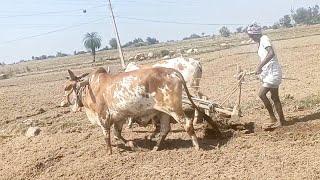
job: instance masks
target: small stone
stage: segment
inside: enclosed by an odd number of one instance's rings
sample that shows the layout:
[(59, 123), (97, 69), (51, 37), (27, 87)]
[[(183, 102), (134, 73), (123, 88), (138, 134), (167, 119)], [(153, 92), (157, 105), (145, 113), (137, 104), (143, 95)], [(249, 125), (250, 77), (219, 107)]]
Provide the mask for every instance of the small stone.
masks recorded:
[(187, 54), (191, 54), (193, 51), (192, 47), (190, 50), (189, 48), (186, 52)]
[(164, 60), (172, 58), (168, 55), (163, 57)]
[(33, 119), (28, 119), (21, 121), (26, 124), (28, 126), (32, 125), (33, 121)]
[(134, 59), (134, 57), (131, 57), (127, 60), (129, 61), (133, 61)]
[(38, 114), (41, 114), (45, 112), (46, 111), (42, 108), (41, 107), (38, 111)]
[(149, 59), (154, 58), (154, 56), (155, 56), (153, 52), (149, 52), (147, 56)]
[(26, 136), (29, 137), (33, 137), (39, 135), (41, 130), (40, 129), (39, 127), (29, 127), (26, 133)]

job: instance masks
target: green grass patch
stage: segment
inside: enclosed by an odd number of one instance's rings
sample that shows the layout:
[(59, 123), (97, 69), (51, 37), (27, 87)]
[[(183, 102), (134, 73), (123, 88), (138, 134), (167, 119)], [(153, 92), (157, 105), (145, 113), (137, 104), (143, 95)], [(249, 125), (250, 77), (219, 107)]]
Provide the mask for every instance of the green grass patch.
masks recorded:
[(316, 94), (318, 95), (312, 95), (308, 96), (301, 100), (297, 102), (297, 106), (300, 108), (307, 109), (315, 107), (320, 105), (320, 93)]

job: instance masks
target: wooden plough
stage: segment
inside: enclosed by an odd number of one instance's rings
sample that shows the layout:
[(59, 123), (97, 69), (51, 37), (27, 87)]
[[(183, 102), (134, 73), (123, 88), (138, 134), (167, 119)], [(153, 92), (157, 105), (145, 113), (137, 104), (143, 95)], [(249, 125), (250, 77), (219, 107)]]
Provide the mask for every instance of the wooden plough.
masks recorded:
[[(203, 99), (192, 97), (192, 99), (197, 106), (202, 109), (204, 109), (206, 114), (210, 116), (213, 114), (211, 113), (220, 113), (224, 114), (228, 116), (235, 117), (240, 117), (240, 113), (238, 110), (237, 106), (236, 106), (232, 109), (223, 107), (217, 104), (206, 99)], [(192, 105), (191, 103), (186, 96), (184, 96), (182, 102), (185, 104)]]
[[(230, 93), (227, 94), (223, 101), (219, 104), (215, 102), (209, 101), (206, 97), (202, 98), (192, 97), (192, 99), (197, 106), (205, 111), (206, 114), (212, 117), (216, 114), (218, 113), (224, 115), (224, 117), (230, 117), (229, 125), (239, 124), (245, 125), (240, 122), (241, 112), (241, 101), (242, 85), (244, 81), (244, 77), (247, 75), (252, 75), (256, 73), (252, 72), (249, 72), (243, 71), (238, 65), (237, 68), (237, 73), (234, 77), (238, 80), (236, 84), (233, 88)], [(238, 90), (238, 94), (236, 104), (233, 108), (228, 108), (223, 106), (223, 104), (233, 96)], [(184, 104), (191, 105), (191, 102), (188, 100), (187, 96), (183, 96), (182, 103)]]

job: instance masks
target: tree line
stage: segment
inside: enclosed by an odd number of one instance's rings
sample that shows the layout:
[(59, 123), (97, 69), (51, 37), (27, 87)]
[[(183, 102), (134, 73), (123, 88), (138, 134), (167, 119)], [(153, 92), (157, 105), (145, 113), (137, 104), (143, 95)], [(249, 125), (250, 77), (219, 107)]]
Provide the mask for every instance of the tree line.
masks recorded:
[[(285, 15), (276, 22), (271, 26), (265, 26), (261, 27), (265, 30), (270, 29), (289, 28), (294, 26), (295, 25), (307, 25), (320, 24), (320, 18), (319, 5), (314, 5), (316, 6), (306, 8), (302, 7), (297, 9), (296, 11), (292, 11), (291, 14), (289, 14)], [(220, 31), (221, 36), (227, 37), (231, 34), (226, 33), (227, 30), (221, 28)], [(236, 30), (237, 33), (246, 32), (246, 28), (240, 27), (239, 26)]]
[[(319, 5), (314, 5), (316, 6), (306, 8), (302, 7), (280, 18), (278, 22), (276, 22), (271, 26), (265, 26), (261, 27), (265, 30), (268, 29), (289, 28), (295, 25), (307, 25), (320, 24), (320, 20)], [(96, 51), (100, 50), (117, 49), (117, 42), (115, 38), (110, 39), (107, 46), (101, 49), (101, 44), (102, 40), (101, 36), (96, 32), (86, 33), (83, 39), (83, 43), (85, 48), (93, 55), (93, 62), (95, 59)], [(159, 43), (159, 40), (153, 37), (148, 37), (144, 40), (141, 38), (136, 38), (122, 45), (122, 47), (137, 47), (150, 45)], [(32, 56), (32, 60), (38, 60), (59, 57), (68, 56), (64, 53), (59, 52), (54, 56), (48, 56), (44, 55), (37, 57)], [(219, 34), (223, 37), (229, 37), (232, 33), (225, 25), (219, 29)], [(198, 38), (205, 37), (205, 32), (200, 35), (194, 33), (187, 37), (183, 38), (183, 40), (194, 39)], [(247, 31), (246, 27), (238, 27), (234, 33), (242, 33)], [(75, 50), (74, 55), (87, 53), (83, 51), (76, 52)], [(214, 33), (212, 36), (215, 37)]]

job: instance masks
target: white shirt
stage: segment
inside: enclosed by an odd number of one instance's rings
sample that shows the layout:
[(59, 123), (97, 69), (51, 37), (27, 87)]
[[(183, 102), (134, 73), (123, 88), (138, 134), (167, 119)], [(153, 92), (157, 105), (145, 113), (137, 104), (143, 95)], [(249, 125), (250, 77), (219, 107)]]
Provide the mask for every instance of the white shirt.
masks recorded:
[[(265, 49), (268, 47), (272, 47), (272, 45), (270, 39), (265, 35), (263, 35), (260, 39), (259, 49), (258, 50), (258, 54), (259, 56), (261, 61), (263, 61), (266, 57), (268, 53), (269, 52)], [(269, 61), (278, 61), (276, 55)]]
[[(270, 85), (274, 87), (276, 87), (280, 85), (282, 78), (282, 72), (281, 67), (276, 56), (276, 54), (269, 62), (262, 67), (262, 72), (260, 75), (260, 77), (264, 84), (262, 85), (265, 87), (270, 87)], [(270, 39), (265, 35), (263, 35), (260, 39), (259, 49), (258, 50), (258, 54), (260, 58), (261, 61), (263, 61), (266, 57), (268, 53), (269, 52), (265, 49), (268, 47), (272, 47), (272, 45)]]

